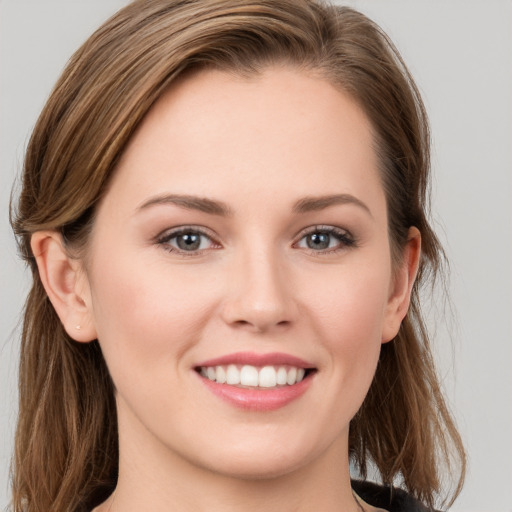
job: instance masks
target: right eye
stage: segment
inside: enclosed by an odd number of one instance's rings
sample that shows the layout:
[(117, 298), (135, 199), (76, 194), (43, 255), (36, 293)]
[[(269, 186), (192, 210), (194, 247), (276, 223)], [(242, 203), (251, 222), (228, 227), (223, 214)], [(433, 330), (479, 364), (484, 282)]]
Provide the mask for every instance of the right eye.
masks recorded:
[(203, 231), (196, 228), (190, 228), (180, 228), (168, 231), (158, 238), (157, 242), (170, 252), (184, 253), (188, 253), (188, 255), (194, 255), (210, 249), (215, 249), (220, 248), (220, 245), (213, 240), (212, 237), (207, 234)]

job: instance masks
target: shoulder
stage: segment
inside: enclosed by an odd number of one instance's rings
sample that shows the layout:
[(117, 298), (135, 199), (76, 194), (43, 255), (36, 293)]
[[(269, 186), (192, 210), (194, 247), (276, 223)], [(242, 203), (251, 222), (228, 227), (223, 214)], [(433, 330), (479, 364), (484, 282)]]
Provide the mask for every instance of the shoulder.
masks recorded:
[(405, 491), (401, 489), (393, 487), (380, 485), (370, 482), (358, 480), (352, 480), (352, 486), (355, 492), (367, 503), (375, 507), (384, 509), (389, 512), (437, 512), (429, 508), (413, 497)]

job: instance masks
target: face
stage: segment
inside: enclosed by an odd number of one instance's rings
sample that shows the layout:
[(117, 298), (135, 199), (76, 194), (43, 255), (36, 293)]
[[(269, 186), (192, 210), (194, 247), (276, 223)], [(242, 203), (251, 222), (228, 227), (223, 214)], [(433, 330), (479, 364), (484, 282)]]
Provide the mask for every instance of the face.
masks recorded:
[(163, 458), (224, 474), (251, 476), (284, 474), (317, 461), (331, 452), (347, 452), (349, 422), (363, 401), (375, 371), (381, 344), (394, 336), (400, 320), (393, 306), (399, 287), (393, 273), (387, 229), (386, 203), (372, 141), (371, 126), (362, 111), (349, 97), (326, 82), (291, 69), (270, 69), (250, 80), (215, 71), (203, 71), (174, 85), (155, 105), (128, 146), (100, 207), (91, 237), (84, 279), (91, 319), (117, 390), (121, 454), (138, 447), (148, 457)]

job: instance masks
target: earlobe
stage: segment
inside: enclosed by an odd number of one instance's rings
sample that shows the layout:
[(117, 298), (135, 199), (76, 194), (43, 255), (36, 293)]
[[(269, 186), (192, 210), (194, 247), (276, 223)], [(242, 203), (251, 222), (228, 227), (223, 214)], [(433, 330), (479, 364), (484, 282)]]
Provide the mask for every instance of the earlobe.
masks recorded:
[(86, 277), (81, 268), (79, 261), (70, 257), (63, 243), (61, 235), (54, 231), (41, 231), (33, 234), (31, 240), (31, 248), (36, 260), (40, 277), (47, 294), (68, 335), (77, 342), (89, 342), (97, 338), (91, 308), (90, 292)]
[(391, 341), (397, 334), (401, 324), (409, 308), (412, 290), (418, 270), (421, 253), (421, 235), (419, 230), (415, 227), (410, 227), (408, 235), (408, 240), (403, 252), (403, 256), (401, 264), (395, 274), (387, 305), (386, 314), (382, 336), (382, 344)]

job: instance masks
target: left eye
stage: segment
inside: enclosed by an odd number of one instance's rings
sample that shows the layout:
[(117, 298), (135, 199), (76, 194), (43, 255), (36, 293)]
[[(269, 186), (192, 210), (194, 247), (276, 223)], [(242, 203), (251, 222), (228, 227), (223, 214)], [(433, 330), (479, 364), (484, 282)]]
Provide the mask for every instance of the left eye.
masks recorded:
[(199, 231), (193, 230), (183, 230), (178, 232), (170, 232), (159, 239), (160, 244), (168, 246), (169, 250), (176, 250), (182, 252), (196, 252), (212, 248), (215, 245), (212, 239), (207, 235)]
[(315, 251), (323, 251), (340, 248), (354, 245), (354, 241), (347, 232), (333, 228), (329, 229), (318, 229), (309, 233), (308, 233), (301, 238), (296, 245), (296, 247), (309, 249)]

